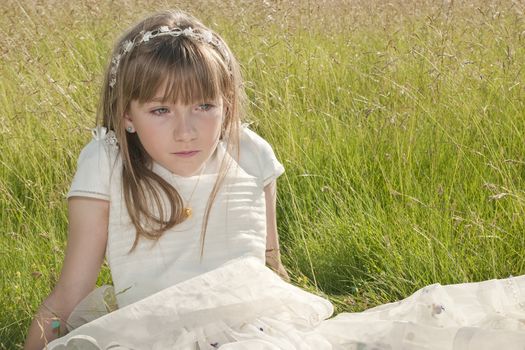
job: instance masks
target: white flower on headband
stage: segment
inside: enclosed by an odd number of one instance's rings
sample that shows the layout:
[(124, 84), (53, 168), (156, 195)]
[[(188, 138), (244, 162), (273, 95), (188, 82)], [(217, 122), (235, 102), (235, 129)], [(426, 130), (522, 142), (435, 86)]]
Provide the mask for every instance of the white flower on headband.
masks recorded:
[(191, 27), (189, 27), (182, 30), (182, 35), (189, 37), (193, 37), (194, 31), (193, 33), (193, 28)]
[(171, 31), (170, 30), (168, 26), (161, 26), (159, 29), (159, 31), (163, 33)]
[(213, 39), (213, 36), (211, 32), (209, 31), (204, 31), (202, 34), (202, 38), (205, 43), (211, 43)]
[(110, 81), (109, 83), (110, 87), (114, 87), (114, 86), (116, 83), (116, 76), (120, 60), (122, 56), (120, 55), (122, 54), (117, 54), (112, 60), (112, 65), (110, 71)]
[(123, 52), (126, 53), (130, 52), (133, 47), (134, 44), (133, 43), (131, 40), (128, 40), (123, 43)]
[(151, 31), (147, 31), (149, 32), (144, 33), (143, 37), (141, 41), (142, 42), (148, 42), (149, 40), (152, 36), (152, 32)]

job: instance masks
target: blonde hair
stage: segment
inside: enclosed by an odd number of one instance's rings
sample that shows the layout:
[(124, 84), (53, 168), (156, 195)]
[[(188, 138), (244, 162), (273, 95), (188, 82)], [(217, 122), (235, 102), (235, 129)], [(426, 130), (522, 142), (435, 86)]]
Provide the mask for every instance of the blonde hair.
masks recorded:
[[(152, 160), (141, 144), (136, 134), (125, 132), (124, 116), (130, 107), (131, 101), (136, 100), (141, 103), (151, 100), (161, 86), (165, 85), (164, 100), (189, 104), (198, 101), (214, 100), (221, 96), (225, 106), (221, 137), (226, 143), (227, 152), (238, 156), (240, 117), (242, 113), (245, 98), (239, 66), (224, 40), (193, 17), (180, 11), (164, 11), (147, 17), (133, 26), (117, 41), (107, 68), (97, 119), (98, 123), (115, 132), (120, 147), (119, 151), (122, 159), (122, 184), (125, 203), (136, 232), (135, 241), (130, 251), (134, 250), (140, 237), (158, 240), (164, 232), (184, 221), (183, 201), (176, 189), (152, 170)], [(207, 203), (201, 233), (201, 258), (204, 250), (204, 244), (209, 215), (215, 198), (223, 183), (230, 164), (231, 157), (224, 157), (219, 168), (219, 173)], [(139, 40), (145, 33), (167, 28), (212, 34), (213, 41), (201, 41), (189, 36), (160, 36), (144, 41)], [(122, 55), (124, 46), (138, 42), (131, 52)], [(163, 198), (167, 198), (168, 204), (163, 206)]]

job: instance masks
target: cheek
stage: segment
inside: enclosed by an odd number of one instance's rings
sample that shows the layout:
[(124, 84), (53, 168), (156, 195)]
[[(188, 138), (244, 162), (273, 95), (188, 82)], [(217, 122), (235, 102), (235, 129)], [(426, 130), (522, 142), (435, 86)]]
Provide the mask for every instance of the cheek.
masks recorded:
[(140, 141), (147, 151), (150, 151), (162, 146), (162, 140), (166, 140), (166, 130), (170, 130), (164, 127), (158, 127), (149, 123), (148, 125), (142, 125), (137, 128), (136, 131)]
[(203, 136), (210, 142), (214, 142), (219, 138), (221, 129), (222, 127), (222, 120), (221, 116), (215, 116), (217, 117), (206, 119), (208, 120), (203, 120), (200, 130), (204, 131), (203, 132)]

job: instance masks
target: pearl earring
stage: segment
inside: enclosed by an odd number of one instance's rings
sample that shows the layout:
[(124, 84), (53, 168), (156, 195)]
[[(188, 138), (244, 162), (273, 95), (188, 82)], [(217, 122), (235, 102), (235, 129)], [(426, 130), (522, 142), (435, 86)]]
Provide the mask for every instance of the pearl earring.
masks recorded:
[(132, 133), (133, 132), (133, 128), (134, 127), (130, 126), (126, 128), (126, 130), (128, 133)]

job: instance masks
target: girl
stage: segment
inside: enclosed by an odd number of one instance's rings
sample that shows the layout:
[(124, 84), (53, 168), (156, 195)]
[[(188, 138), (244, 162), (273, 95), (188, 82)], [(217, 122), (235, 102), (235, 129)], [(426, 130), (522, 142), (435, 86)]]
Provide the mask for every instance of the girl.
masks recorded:
[(267, 263), (284, 278), (288, 278), (280, 259), (275, 217), (275, 180), (284, 170), (267, 142), (240, 124), (244, 97), (238, 63), (222, 39), (195, 19), (180, 12), (165, 12), (146, 18), (124, 34), (115, 47), (106, 75), (99, 112), (100, 127), (94, 130), (94, 139), (83, 149), (78, 162), (78, 169), (69, 193), (69, 241), (62, 273), (56, 287), (44, 302), (29, 331), (26, 348), (42, 348), (45, 342), (66, 331), (67, 319), (73, 308), (93, 289), (105, 253), (111, 268), (119, 307), (135, 302), (166, 287), (213, 269), (236, 257), (250, 256)]
[[(523, 349), (525, 342), (525, 301), (521, 294), (525, 284), (525, 278), (443, 287), (436, 285), (426, 287), (404, 301), (379, 307), (360, 314), (342, 314), (328, 321), (333, 306), (326, 300), (303, 291), (285, 282), (287, 275), (280, 261), (275, 219), (275, 179), (284, 171), (267, 143), (241, 124), (243, 94), (238, 65), (224, 41), (194, 18), (179, 12), (165, 12), (146, 18), (119, 39), (107, 70), (99, 113), (102, 125), (93, 131), (94, 138), (82, 151), (69, 196), (69, 241), (62, 273), (57, 285), (36, 316), (28, 335), (25, 349), (40, 349), (47, 344), (50, 349), (76, 348), (85, 349), (456, 349)], [(103, 287), (91, 292), (105, 254), (111, 269), (114, 287)], [(68, 330), (70, 334), (52, 341)], [(265, 261), (277, 274), (264, 267)]]

